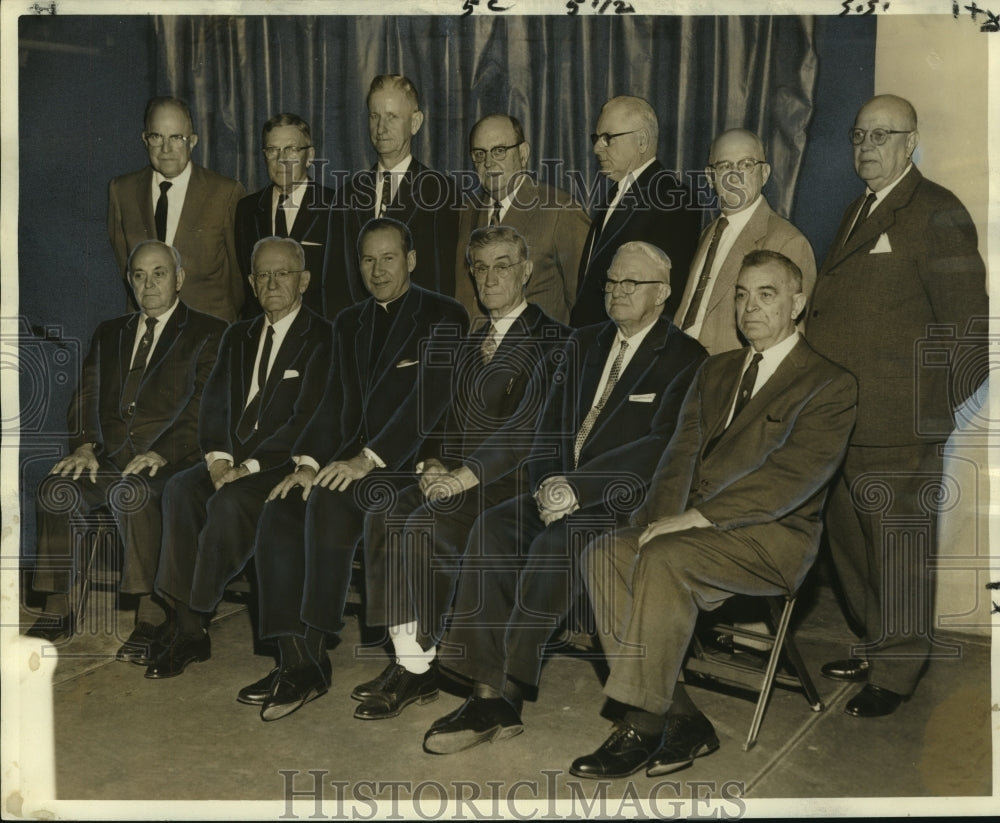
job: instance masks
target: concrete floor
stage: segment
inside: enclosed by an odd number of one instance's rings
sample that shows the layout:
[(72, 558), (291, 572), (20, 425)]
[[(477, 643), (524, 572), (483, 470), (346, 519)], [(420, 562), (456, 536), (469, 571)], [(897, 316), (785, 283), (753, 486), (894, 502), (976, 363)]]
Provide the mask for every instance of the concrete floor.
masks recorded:
[[(686, 801), (685, 814), (734, 816), (744, 814), (930, 814), (997, 809), (993, 795), (989, 642), (979, 636), (950, 634), (942, 638), (957, 645), (960, 657), (933, 662), (913, 697), (890, 717), (863, 721), (843, 714), (844, 703), (859, 687), (815, 677), (826, 711), (813, 713), (801, 693), (775, 688), (756, 747), (742, 751), (754, 704), (747, 699), (718, 690), (691, 688), (691, 694), (715, 726), (723, 746), (685, 771), (652, 780), (640, 772), (627, 780), (600, 782), (578, 780), (567, 773), (571, 760), (598, 747), (611, 730), (595, 668), (586, 660), (557, 654), (547, 663), (537, 701), (525, 703), (523, 735), (444, 758), (422, 752), (422, 735), (433, 721), (462, 703), (457, 689), (424, 706), (411, 706), (395, 719), (373, 722), (353, 720), (352, 687), (380, 672), (387, 660), (381, 648), (361, 646), (358, 620), (350, 618), (341, 643), (331, 654), (335, 677), (329, 693), (279, 722), (263, 723), (255, 709), (235, 702), (236, 690), (270, 670), (271, 658), (254, 654), (247, 607), (225, 602), (212, 626), (213, 657), (169, 681), (145, 680), (140, 666), (114, 662), (113, 653), (131, 625), (131, 614), (116, 611), (112, 594), (95, 592), (82, 632), (61, 648), (53, 682), (56, 793), (61, 817), (70, 808), (87, 817), (276, 817), (293, 813), (292, 792), (299, 792), (293, 815), (349, 818), (393, 817), (395, 795), (398, 819), (443, 817), (447, 799), (467, 799), (465, 818), (528, 815), (535, 804), (537, 818), (634, 815), (637, 809), (662, 817), (679, 814), (678, 798)], [(829, 588), (815, 585), (799, 609), (794, 635), (812, 673), (823, 661), (845, 655), (851, 636)], [(161, 801), (260, 801), (256, 805), (160, 804)], [(144, 801), (110, 806), (76, 801)], [(873, 805), (872, 798), (898, 798), (889, 805)], [(943, 798), (978, 798), (962, 805)], [(316, 784), (323, 798), (305, 793)]]

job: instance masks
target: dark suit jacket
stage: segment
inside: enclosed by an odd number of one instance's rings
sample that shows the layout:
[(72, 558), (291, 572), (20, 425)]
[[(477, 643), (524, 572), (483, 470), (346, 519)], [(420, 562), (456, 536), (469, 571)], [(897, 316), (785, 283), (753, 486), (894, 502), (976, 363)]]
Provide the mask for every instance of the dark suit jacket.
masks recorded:
[(529, 471), (533, 491), (547, 475), (565, 475), (573, 483), (581, 509), (603, 503), (609, 480), (613, 477), (621, 494), (641, 499), (658, 460), (675, 427), (681, 403), (700, 363), (707, 356), (702, 346), (661, 316), (643, 341), (616, 384), (582, 448), (578, 468), (573, 468), (574, 442), (580, 426), (591, 407), (605, 365), (615, 341), (617, 328), (612, 321), (574, 331), (567, 344), (563, 364), (553, 380), (542, 418)]
[[(924, 178), (914, 166), (869, 216), (845, 246), (844, 240), (864, 197), (849, 206), (832, 247), (821, 268), (806, 321), (808, 338), (815, 349), (854, 374), (859, 384), (858, 423), (851, 444), (873, 446), (898, 445), (945, 440), (953, 427), (952, 409), (973, 392), (986, 373), (985, 335), (976, 341), (967, 337), (970, 318), (988, 316), (984, 263), (978, 253), (976, 229), (967, 211), (951, 192)], [(951, 324), (951, 328), (928, 342), (930, 324)]]
[[(576, 298), (579, 267), (591, 220), (567, 192), (534, 181), (525, 176), (500, 224), (519, 231), (527, 242), (533, 269), (525, 294), (527, 300), (537, 305), (549, 316), (563, 323), (567, 323)], [(466, 198), (458, 217), (458, 238), (455, 269), (456, 296), (473, 318), (486, 314), (478, 303), (476, 289), (466, 262), (466, 249), (472, 230), (489, 224), (492, 201), (481, 193)]]
[[(765, 249), (781, 253), (790, 259), (801, 269), (803, 277), (803, 293), (808, 297), (812, 292), (816, 278), (816, 265), (811, 245), (796, 227), (773, 211), (764, 197), (736, 240), (721, 265), (710, 292), (702, 298), (708, 303), (698, 339), (711, 355), (743, 347), (745, 342), (737, 330), (735, 318), (735, 288), (744, 255), (754, 250)], [(691, 269), (675, 319), (676, 324), (681, 325), (702, 272)], [(718, 217), (702, 232), (694, 261), (702, 260), (711, 242), (718, 221)]]
[(577, 327), (606, 321), (603, 287), (609, 267), (619, 247), (628, 241), (644, 241), (663, 249), (671, 259), (671, 295), (666, 304), (665, 313), (672, 317), (679, 303), (700, 232), (700, 213), (694, 210), (690, 191), (679, 183), (675, 175), (663, 168), (659, 161), (655, 161), (637, 177), (602, 230), (609, 200), (596, 210), (581, 260), (577, 299), (572, 311), (570, 325)]
[(258, 460), (262, 471), (279, 466), (290, 460), (293, 444), (316, 409), (324, 389), (331, 356), (332, 330), (328, 322), (303, 305), (283, 340), (263, 390), (259, 427), (248, 440), (242, 442), (236, 432), (253, 380), (252, 372), (265, 319), (264, 315), (237, 323), (227, 330), (222, 342), (217, 363), (210, 376), (202, 402), (199, 431), (202, 454), (219, 451), (233, 455), (235, 465), (252, 458)]
[[(794, 592), (814, 560), (822, 527), (821, 512), (828, 485), (843, 458), (855, 419), (858, 386), (851, 375), (813, 351), (801, 338), (775, 372), (726, 429), (725, 425), (747, 356), (747, 349), (724, 352), (705, 361), (684, 402), (677, 428), (657, 467), (646, 502), (632, 517), (637, 526), (695, 508), (719, 529), (744, 529), (750, 545), (766, 552)], [(703, 456), (707, 442), (723, 433), (707, 457)]]
[[(335, 191), (309, 181), (296, 217), (290, 229), (290, 236), (302, 245), (305, 255), (305, 267), (310, 273), (310, 281), (302, 302), (319, 315), (324, 309), (323, 283), (328, 281), (335, 282), (335, 278), (325, 276), (328, 252), (330, 245), (328, 236), (331, 226), (330, 217)], [(272, 204), (274, 185), (272, 184), (241, 199), (237, 205), (235, 220), (235, 245), (241, 273), (246, 283), (251, 271), (251, 253), (256, 242), (262, 238), (272, 236)], [(260, 305), (248, 287), (246, 303), (243, 308), (243, 318), (252, 318), (262, 311)], [(336, 303), (342, 308), (354, 301), (348, 298), (331, 296), (331, 304)]]
[(70, 445), (73, 450), (86, 443), (95, 443), (97, 454), (105, 456), (121, 468), (135, 455), (152, 450), (174, 465), (190, 464), (199, 458), (197, 433), (199, 406), (207, 379), (215, 363), (220, 340), (227, 326), (219, 319), (191, 310), (181, 302), (161, 331), (159, 340), (150, 355), (136, 396), (134, 413), (130, 416), (122, 414), (121, 396), (132, 358), (132, 353), (141, 314), (137, 313), (102, 322), (96, 330), (83, 368), (82, 379), (71, 404), (69, 413)]
[[(237, 318), (244, 301), (245, 289), (238, 264), (234, 240), (234, 217), (237, 204), (246, 192), (240, 183), (192, 163), (191, 175), (173, 244), (181, 254), (186, 277), (179, 296), (190, 308), (220, 317), (230, 323)], [(153, 170), (148, 166), (142, 170), (113, 178), (109, 185), (108, 233), (116, 261), (124, 278), (129, 254), (140, 241), (156, 238), (152, 193)], [(126, 285), (132, 306), (131, 289)]]
[[(409, 168), (400, 182), (394, 199), (387, 209), (385, 216), (406, 224), (410, 228), (418, 261), (410, 280), (420, 287), (450, 296), (455, 294), (454, 266), (457, 225), (456, 208), (451, 184), (446, 175), (433, 171), (412, 157)], [(342, 295), (345, 283), (355, 304), (369, 297), (359, 271), (357, 242), (361, 229), (374, 215), (377, 180), (377, 165), (368, 170), (356, 173), (339, 191), (334, 208), (338, 247), (328, 269), (328, 282), (323, 284), (327, 302), (326, 316), (335, 318), (338, 308), (329, 301), (334, 295)]]
[(370, 358), (376, 301), (372, 298), (343, 310), (334, 323), (334, 352), (326, 374), (326, 387), (321, 404), (296, 443), (293, 454), (311, 456), (322, 465), (334, 459), (350, 459), (366, 447), (377, 453), (390, 471), (412, 470), (412, 458), (423, 435), (431, 431), (450, 402), (457, 343), (467, 331), (468, 320), (464, 309), (453, 299), (412, 285), (401, 298), (403, 302), (374, 363)]

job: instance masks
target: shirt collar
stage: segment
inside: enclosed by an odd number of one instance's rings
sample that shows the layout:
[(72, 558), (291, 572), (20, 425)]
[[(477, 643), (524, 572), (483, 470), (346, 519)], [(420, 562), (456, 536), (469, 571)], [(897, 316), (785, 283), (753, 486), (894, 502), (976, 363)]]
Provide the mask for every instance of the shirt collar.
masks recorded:
[(158, 189), (160, 183), (166, 181), (172, 183), (174, 187), (182, 188), (186, 188), (191, 176), (192, 162), (189, 160), (185, 167), (179, 174), (172, 178), (167, 178), (154, 168), (153, 171), (153, 178), (154, 186)]
[[(156, 317), (157, 323), (157, 327), (162, 328), (176, 310), (179, 303), (179, 299), (175, 297), (174, 301), (170, 308), (158, 316)], [(139, 324), (141, 328), (149, 316), (144, 310), (140, 311)]]
[(491, 319), (491, 323), (499, 335), (505, 334), (524, 311), (527, 307), (527, 303), (523, 298), (520, 304), (507, 314), (500, 318), (495, 320)]
[(288, 330), (302, 308), (302, 303), (300, 299), (299, 304), (284, 317), (272, 324), (267, 319), (265, 314), (265, 330), (269, 325), (274, 328), (276, 336), (283, 336)]
[(866, 187), (866, 194), (874, 193), (876, 198), (873, 207), (886, 198), (891, 192), (903, 179), (910, 171), (913, 167), (912, 161), (910, 161), (902, 174), (889, 184), (877, 192), (873, 192), (869, 187)]
[(407, 171), (412, 160), (412, 154), (408, 154), (400, 163), (390, 169), (386, 169), (379, 160), (377, 167), (378, 173), (380, 177), (385, 171), (389, 171), (392, 176), (403, 174)]

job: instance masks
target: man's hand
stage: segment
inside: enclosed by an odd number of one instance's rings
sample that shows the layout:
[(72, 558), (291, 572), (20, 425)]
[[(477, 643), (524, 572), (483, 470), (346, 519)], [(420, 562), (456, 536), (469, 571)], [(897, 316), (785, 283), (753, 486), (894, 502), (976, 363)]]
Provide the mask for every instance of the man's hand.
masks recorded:
[(652, 522), (640, 535), (638, 543), (640, 548), (656, 537), (662, 535), (694, 528), (702, 528), (711, 527), (713, 524), (701, 515), (697, 509), (688, 509), (684, 513), (659, 519)]
[(268, 502), (277, 498), (285, 499), (294, 488), (301, 487), (303, 501), (307, 500), (318, 472), (311, 466), (303, 464), (298, 466), (296, 470), (288, 475), (272, 489), (267, 498)]
[(579, 504), (574, 490), (565, 476), (553, 476), (545, 479), (536, 491), (534, 496), (538, 507), (539, 517), (546, 526), (574, 512), (579, 509)]
[(418, 482), (421, 492), (427, 497), (429, 488), (442, 476), (448, 474), (446, 467), (436, 458), (429, 458), (423, 462), (422, 470)]
[(87, 472), (92, 483), (96, 483), (96, 479), (99, 463), (94, 452), (92, 444), (84, 444), (79, 447), (71, 454), (57, 462), (50, 472), (64, 477), (71, 474), (74, 481), (79, 479), (82, 473)]
[(130, 474), (140, 474), (148, 468), (150, 477), (154, 477), (157, 473), (158, 469), (167, 464), (167, 460), (154, 451), (147, 451), (132, 458), (122, 472), (122, 476), (126, 476)]
[(216, 459), (209, 467), (210, 478), (216, 491), (220, 489), (226, 482), (225, 477), (233, 469), (231, 461), (220, 459)]
[(431, 483), (425, 488), (422, 483), (421, 487), (426, 499), (430, 501), (445, 499), (461, 494), (465, 491), (478, 485), (479, 481), (474, 472), (466, 466), (462, 466), (452, 471), (441, 474), (435, 474)]
[(316, 476), (314, 484), (327, 488), (332, 491), (345, 491), (352, 482), (362, 479), (375, 468), (375, 462), (362, 454), (360, 454), (346, 461), (334, 461), (325, 466)]

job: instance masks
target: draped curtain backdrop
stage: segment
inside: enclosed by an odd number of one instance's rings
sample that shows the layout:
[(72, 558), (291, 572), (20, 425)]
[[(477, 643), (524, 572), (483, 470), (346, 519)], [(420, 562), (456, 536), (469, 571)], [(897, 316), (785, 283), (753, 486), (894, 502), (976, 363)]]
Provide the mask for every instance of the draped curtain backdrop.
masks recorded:
[(645, 97), (660, 119), (659, 157), (666, 167), (689, 172), (704, 207), (712, 202), (706, 183), (697, 174), (705, 167), (712, 137), (727, 128), (745, 127), (761, 135), (774, 171), (766, 192), (778, 213), (791, 215), (814, 99), (817, 70), (812, 17), (516, 17), (475, 15), (467, 17), (154, 17), (154, 85), (157, 93), (177, 95), (190, 101), (200, 139), (196, 159), (208, 167), (241, 180), (251, 192), (268, 182), (260, 151), (260, 127), (268, 117), (283, 110), (298, 113), (312, 124), (318, 174), (330, 186), (341, 176), (370, 166), (375, 158), (368, 136), (365, 97), (371, 78), (380, 73), (405, 73), (419, 89), (425, 122), (414, 142), (414, 155), (441, 171), (472, 170), (467, 153), (468, 130), (480, 116), (503, 111), (520, 118), (533, 153), (529, 164), (545, 181), (573, 191), (586, 205), (598, 171), (589, 138), (604, 100), (623, 93)]

